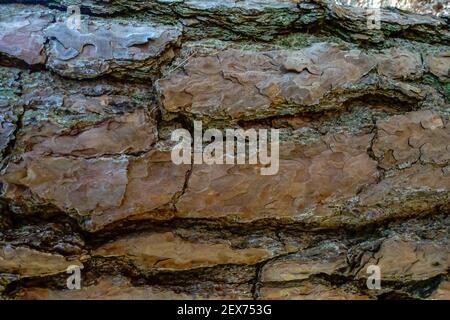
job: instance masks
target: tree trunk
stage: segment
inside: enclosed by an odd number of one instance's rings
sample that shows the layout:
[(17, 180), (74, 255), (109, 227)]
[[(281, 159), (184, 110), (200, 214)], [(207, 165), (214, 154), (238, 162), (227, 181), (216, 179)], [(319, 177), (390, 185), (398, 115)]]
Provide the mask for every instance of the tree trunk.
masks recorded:
[[(375, 8), (351, 7), (324, 0), (294, 1), (253, 1), (71, 0), (23, 1), (0, 5), (0, 158), (1, 162), (0, 265), (0, 299), (372, 299), (387, 298), (450, 299), (449, 269), (450, 155), (450, 33), (446, 4), (427, 3), (426, 16), (389, 7)], [(194, 121), (206, 129), (241, 129), (263, 133), (262, 129), (279, 129), (279, 161), (275, 175), (262, 175), (263, 162), (241, 164), (173, 163), (171, 134), (178, 128), (194, 137)], [(79, 266), (81, 288), (67, 286)], [(375, 285), (373, 269), (381, 272), (381, 286)]]

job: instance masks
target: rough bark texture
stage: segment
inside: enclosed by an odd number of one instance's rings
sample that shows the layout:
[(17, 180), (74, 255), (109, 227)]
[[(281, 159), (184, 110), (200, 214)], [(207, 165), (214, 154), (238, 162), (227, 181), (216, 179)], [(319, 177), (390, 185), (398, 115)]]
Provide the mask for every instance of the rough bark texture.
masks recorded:
[[(66, 6), (79, 3), (75, 0), (24, 1), (0, 5), (0, 181), (2, 190), (0, 208), (0, 299), (384, 299), (389, 298), (450, 299), (449, 271), (450, 183), (450, 29), (445, 16), (421, 15), (391, 8), (381, 9), (381, 30), (367, 28), (366, 9), (319, 0), (301, 1), (91, 0), (81, 1), (82, 21), (80, 32), (67, 27)], [(170, 158), (170, 133), (177, 128), (192, 130), (193, 120), (202, 120), (204, 128), (280, 128), (281, 134), (279, 174), (264, 177), (256, 165), (175, 165)], [(67, 266), (82, 265), (82, 290), (66, 289)], [(382, 290), (368, 290), (366, 267), (374, 263), (381, 268)]]

